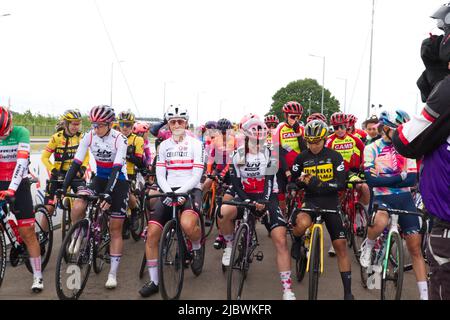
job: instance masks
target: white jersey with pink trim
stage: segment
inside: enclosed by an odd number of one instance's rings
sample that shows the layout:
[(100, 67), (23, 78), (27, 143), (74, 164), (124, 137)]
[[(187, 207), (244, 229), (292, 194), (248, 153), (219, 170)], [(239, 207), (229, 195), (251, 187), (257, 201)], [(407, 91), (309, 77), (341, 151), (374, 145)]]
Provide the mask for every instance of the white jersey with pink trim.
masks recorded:
[(194, 188), (201, 188), (200, 181), (204, 166), (204, 148), (202, 142), (186, 134), (184, 138), (181, 142), (175, 142), (172, 136), (161, 143), (159, 147), (158, 156), (156, 164), (156, 171), (158, 184), (164, 192), (172, 192), (171, 188), (180, 188), (177, 192), (182, 193), (190, 191)]

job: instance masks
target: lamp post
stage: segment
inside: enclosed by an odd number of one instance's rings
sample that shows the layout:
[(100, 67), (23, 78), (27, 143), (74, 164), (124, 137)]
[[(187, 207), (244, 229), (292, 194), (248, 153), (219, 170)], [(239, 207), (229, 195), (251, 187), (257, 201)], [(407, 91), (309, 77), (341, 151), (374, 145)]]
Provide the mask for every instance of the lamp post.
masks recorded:
[(369, 71), (369, 75), (368, 94), (367, 115), (367, 119), (368, 118), (370, 113), (371, 99), (371, 91), (372, 71), (372, 66), (373, 46), (373, 37), (374, 25), (375, 5), (375, 0), (372, 0), (372, 14), (371, 33), (371, 37), (370, 54)]
[(171, 80), (172, 81), (165, 81), (164, 84), (164, 90), (163, 105), (163, 116), (165, 112), (165, 108), (166, 94), (166, 84), (169, 84), (175, 82)]
[(345, 86), (344, 101), (344, 108), (343, 112), (346, 113), (346, 105), (347, 89), (347, 80), (349, 79), (345, 78), (340, 78), (338, 77), (337, 79), (345, 81)]
[(321, 56), (310, 54), (309, 54), (310, 56), (318, 58), (322, 58), (323, 60), (323, 64), (322, 85), (322, 89), (321, 106), (321, 112), (323, 115), (324, 103), (324, 88), (325, 70), (325, 60), (326, 62), (325, 56)]
[(200, 91), (202, 92), (197, 92), (197, 96), (196, 111), (196, 123), (198, 127), (199, 124), (199, 102), (200, 94), (205, 93), (205, 91)]

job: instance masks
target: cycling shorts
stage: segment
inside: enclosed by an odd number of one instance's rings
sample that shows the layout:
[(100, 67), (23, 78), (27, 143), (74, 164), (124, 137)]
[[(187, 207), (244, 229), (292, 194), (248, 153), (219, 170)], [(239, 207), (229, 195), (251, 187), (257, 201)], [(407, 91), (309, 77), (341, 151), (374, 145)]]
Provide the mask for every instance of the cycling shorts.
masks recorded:
[[(125, 219), (128, 206), (129, 189), (130, 187), (128, 181), (124, 180), (117, 180), (111, 195), (112, 201), (110, 209), (111, 214), (111, 218), (116, 219)], [(105, 190), (108, 183), (108, 179), (99, 178), (97, 175), (93, 180), (90, 189), (94, 191), (97, 194), (104, 193)]]
[[(35, 217), (29, 179), (27, 178), (23, 178), (15, 194), (15, 201), (13, 210), (19, 227), (23, 227), (34, 226), (35, 221)], [(11, 181), (0, 181), (0, 190), (8, 190)]]

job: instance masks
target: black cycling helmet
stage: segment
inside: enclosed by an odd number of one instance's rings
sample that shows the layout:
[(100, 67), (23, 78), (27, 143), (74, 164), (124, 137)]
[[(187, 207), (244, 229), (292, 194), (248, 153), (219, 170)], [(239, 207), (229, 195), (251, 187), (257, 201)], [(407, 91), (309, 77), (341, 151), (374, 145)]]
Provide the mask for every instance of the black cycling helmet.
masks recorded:
[(218, 121), (217, 129), (218, 129), (224, 133), (228, 130), (232, 128), (232, 124), (230, 120), (223, 118)]
[(442, 5), (437, 11), (430, 16), (432, 18), (437, 20), (437, 25), (439, 29), (446, 31), (450, 28), (450, 3), (445, 3), (447, 4)]
[(328, 128), (327, 124), (321, 120), (313, 120), (309, 122), (305, 125), (304, 132), (304, 136), (306, 141), (310, 143), (316, 143), (327, 138)]
[(205, 128), (208, 129), (217, 129), (217, 122), (215, 121), (207, 121), (205, 124)]

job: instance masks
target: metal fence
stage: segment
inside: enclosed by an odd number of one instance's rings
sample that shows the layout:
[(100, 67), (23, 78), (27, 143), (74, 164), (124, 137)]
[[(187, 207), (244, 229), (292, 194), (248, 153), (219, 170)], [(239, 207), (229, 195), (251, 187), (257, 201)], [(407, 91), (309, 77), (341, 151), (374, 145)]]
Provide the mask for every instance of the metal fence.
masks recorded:
[(15, 123), (14, 125), (18, 126), (22, 126), (28, 129), (30, 133), (30, 136), (38, 136), (49, 137), (55, 133), (55, 126), (47, 125), (39, 125), (25, 124)]

